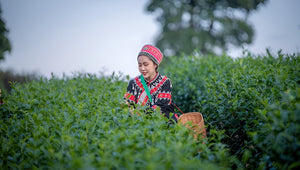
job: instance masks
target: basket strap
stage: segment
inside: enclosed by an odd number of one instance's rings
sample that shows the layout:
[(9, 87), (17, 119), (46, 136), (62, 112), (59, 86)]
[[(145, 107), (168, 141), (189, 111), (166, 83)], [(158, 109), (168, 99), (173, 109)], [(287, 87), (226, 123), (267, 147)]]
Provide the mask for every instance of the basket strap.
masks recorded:
[(173, 103), (176, 108), (183, 114), (184, 114), (175, 103)]

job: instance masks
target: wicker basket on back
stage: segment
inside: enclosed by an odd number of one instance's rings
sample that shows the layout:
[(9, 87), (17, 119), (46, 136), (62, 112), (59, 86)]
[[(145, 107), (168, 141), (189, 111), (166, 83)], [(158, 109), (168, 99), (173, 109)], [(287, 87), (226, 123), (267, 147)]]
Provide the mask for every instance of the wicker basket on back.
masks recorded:
[[(193, 135), (196, 140), (199, 134), (203, 135), (201, 136), (202, 138), (206, 137), (206, 131), (203, 117), (201, 113), (197, 112), (191, 112), (189, 113), (185, 113), (181, 115), (178, 119), (178, 123), (182, 124), (183, 125), (192, 130), (193, 130)], [(191, 126), (190, 127), (189, 122), (191, 122)]]

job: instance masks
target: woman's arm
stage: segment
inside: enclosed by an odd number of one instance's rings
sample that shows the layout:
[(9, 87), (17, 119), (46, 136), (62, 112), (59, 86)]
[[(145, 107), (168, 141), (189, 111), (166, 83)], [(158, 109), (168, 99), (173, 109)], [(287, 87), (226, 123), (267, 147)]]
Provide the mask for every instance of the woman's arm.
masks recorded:
[[(156, 100), (155, 104), (160, 107), (162, 113), (168, 118), (170, 117), (170, 113), (174, 113), (174, 109), (171, 103), (172, 103), (172, 92), (171, 94), (172, 89), (172, 85), (170, 79), (167, 79), (163, 85), (156, 98)], [(173, 115), (172, 118), (173, 119), (176, 121), (177, 119), (175, 115)]]

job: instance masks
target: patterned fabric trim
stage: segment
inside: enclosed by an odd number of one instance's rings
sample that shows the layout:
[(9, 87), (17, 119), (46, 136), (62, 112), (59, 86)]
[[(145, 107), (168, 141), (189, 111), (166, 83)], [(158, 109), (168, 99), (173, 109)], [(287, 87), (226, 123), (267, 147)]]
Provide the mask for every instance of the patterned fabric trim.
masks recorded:
[(144, 99), (144, 101), (142, 103), (143, 106), (145, 106), (149, 98), (148, 97), (147, 95)]
[(137, 104), (140, 100), (142, 95), (143, 96), (146, 96), (142, 94), (146, 91), (143, 91), (138, 97), (137, 101), (136, 102)]
[(158, 98), (171, 99), (171, 94), (167, 93), (159, 93), (158, 96)]
[(124, 96), (126, 98), (127, 98), (132, 101), (135, 102), (135, 96), (127, 92), (126, 92)]
[(136, 77), (135, 80), (137, 84), (140, 88), (144, 90), (142, 83), (140, 82), (138, 77)]
[(157, 72), (154, 78), (148, 82), (147, 83), (147, 84), (151, 84), (154, 80), (156, 80), (159, 75), (159, 73)]
[(157, 91), (162, 84), (167, 80), (167, 78), (165, 75), (162, 80), (155, 88), (151, 89), (150, 94), (151, 94)]
[(159, 62), (154, 56), (147, 52), (146, 52), (143, 51), (139, 53), (139, 56), (143, 55), (149, 57), (155, 64), (159, 65)]
[(156, 105), (153, 105), (152, 108), (155, 109), (159, 106)]

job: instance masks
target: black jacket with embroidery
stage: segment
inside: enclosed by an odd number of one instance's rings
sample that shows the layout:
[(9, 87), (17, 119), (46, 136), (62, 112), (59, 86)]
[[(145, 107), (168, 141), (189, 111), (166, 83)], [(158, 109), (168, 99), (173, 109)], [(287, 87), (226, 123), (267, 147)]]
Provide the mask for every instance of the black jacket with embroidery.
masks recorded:
[[(141, 76), (138, 76), (133, 79), (130, 80), (127, 87), (127, 91), (124, 96), (124, 100), (125, 99), (130, 103), (140, 104), (144, 106), (148, 106), (149, 108), (153, 108), (160, 107), (161, 110), (164, 115), (169, 118), (169, 114), (174, 112), (174, 110), (172, 106), (172, 94), (171, 96), (172, 85), (170, 79), (165, 76), (161, 75), (158, 72), (154, 79), (149, 82), (146, 82), (151, 95), (152, 101), (152, 103), (149, 99), (143, 86), (141, 82)], [(177, 116), (174, 114), (172, 118), (177, 121)]]

